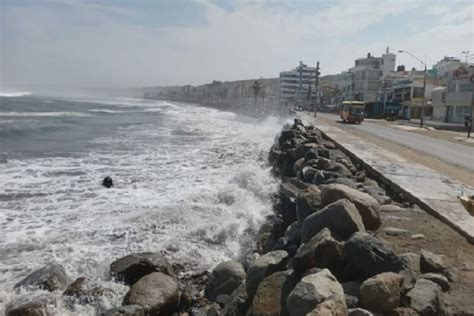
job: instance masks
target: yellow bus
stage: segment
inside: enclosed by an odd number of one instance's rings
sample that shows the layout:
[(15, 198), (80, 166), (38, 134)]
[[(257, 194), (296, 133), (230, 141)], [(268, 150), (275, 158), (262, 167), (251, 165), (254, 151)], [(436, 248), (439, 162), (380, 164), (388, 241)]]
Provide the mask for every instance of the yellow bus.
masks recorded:
[(360, 101), (343, 101), (341, 107), (340, 116), (343, 121), (343, 122), (356, 123), (360, 124), (364, 119), (364, 113), (365, 103)]

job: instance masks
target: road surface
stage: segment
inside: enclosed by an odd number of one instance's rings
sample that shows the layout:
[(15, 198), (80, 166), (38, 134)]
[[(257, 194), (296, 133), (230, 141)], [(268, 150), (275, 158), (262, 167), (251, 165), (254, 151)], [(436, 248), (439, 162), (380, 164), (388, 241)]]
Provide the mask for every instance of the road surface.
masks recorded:
[(333, 114), (318, 113), (318, 118), (321, 118), (328, 122), (332, 122), (344, 130), (349, 131), (355, 129), (363, 131), (376, 137), (396, 143), (417, 151), (469, 170), (474, 171), (474, 147), (458, 144), (448, 141), (434, 138), (403, 130), (366, 121), (359, 125), (344, 124), (340, 121), (339, 117)]

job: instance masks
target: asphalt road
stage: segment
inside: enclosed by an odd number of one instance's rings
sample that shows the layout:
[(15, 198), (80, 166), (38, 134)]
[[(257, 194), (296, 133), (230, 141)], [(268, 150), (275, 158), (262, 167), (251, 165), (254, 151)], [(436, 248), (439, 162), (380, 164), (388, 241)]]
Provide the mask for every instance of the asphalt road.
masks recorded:
[(322, 113), (318, 113), (318, 116), (337, 122), (337, 126), (345, 130), (356, 129), (363, 131), (382, 139), (399, 144), (452, 164), (474, 171), (474, 147), (458, 144), (448, 141), (434, 138), (403, 130), (366, 121), (359, 125), (345, 124), (339, 123), (340, 119), (335, 115)]

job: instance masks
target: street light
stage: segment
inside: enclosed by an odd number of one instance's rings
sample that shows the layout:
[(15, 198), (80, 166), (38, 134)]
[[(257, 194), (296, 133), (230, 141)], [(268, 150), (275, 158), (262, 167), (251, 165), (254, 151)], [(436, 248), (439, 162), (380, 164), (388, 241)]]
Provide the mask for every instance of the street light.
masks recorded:
[(424, 65), (424, 70), (423, 89), (423, 99), (421, 111), (420, 124), (420, 128), (424, 127), (423, 126), (423, 121), (424, 109), (426, 101), (426, 87), (427, 71), (427, 67), (426, 63), (422, 61), (422, 60), (415, 56), (411, 53), (407, 51), (403, 50), (399, 50), (398, 52), (401, 53), (405, 53), (412, 57)]

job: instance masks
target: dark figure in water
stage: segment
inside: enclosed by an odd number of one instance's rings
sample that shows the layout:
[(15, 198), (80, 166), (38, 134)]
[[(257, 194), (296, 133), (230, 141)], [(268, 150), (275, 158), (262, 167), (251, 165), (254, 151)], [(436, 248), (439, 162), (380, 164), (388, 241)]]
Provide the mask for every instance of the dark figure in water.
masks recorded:
[(102, 185), (107, 188), (110, 188), (114, 186), (113, 183), (112, 178), (109, 176), (108, 176), (104, 178), (102, 182)]

